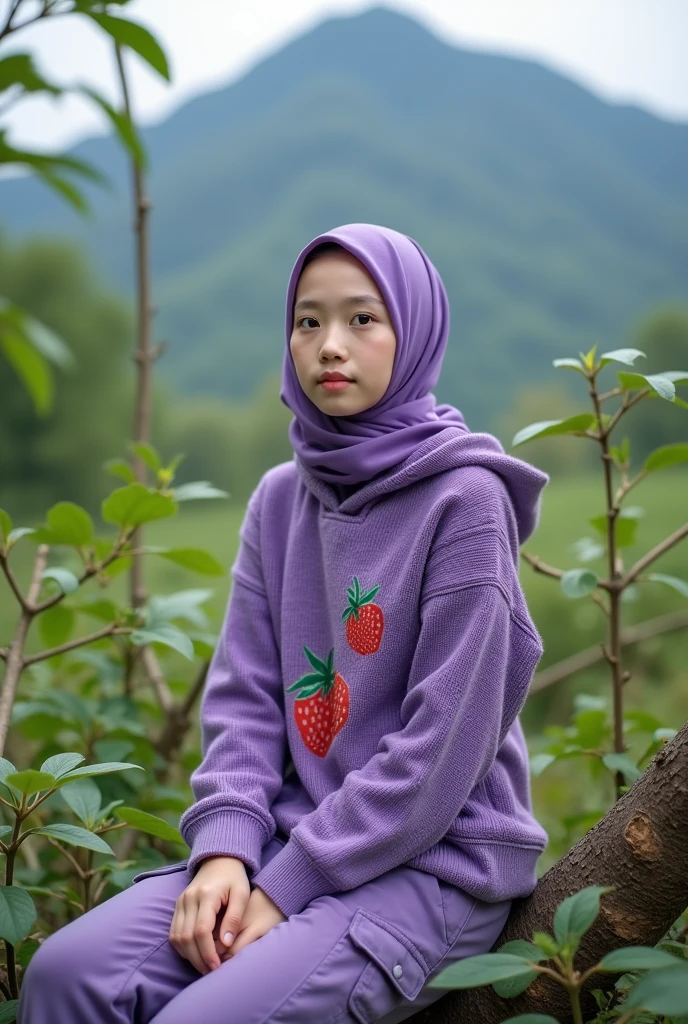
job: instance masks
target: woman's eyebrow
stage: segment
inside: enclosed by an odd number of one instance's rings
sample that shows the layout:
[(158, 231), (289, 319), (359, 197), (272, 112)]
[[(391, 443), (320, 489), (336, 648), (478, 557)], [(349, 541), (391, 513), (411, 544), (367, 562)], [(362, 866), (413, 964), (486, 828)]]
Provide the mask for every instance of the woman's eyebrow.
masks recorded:
[[(342, 305), (352, 305), (374, 303), (384, 307), (384, 302), (378, 298), (370, 294), (365, 294), (356, 296), (350, 296), (342, 301)], [(324, 304), (316, 300), (305, 298), (295, 303), (294, 309), (297, 310), (303, 308), (323, 308)]]

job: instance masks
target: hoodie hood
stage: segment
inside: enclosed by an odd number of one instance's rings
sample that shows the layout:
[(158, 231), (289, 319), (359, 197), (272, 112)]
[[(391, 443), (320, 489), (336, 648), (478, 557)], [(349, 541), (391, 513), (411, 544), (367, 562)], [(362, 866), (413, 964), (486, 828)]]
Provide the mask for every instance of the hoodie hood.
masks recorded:
[(526, 462), (507, 454), (498, 439), (491, 434), (468, 432), (459, 428), (446, 427), (441, 433), (426, 440), (408, 457), (395, 466), (363, 484), (341, 502), (334, 486), (315, 476), (296, 453), (294, 458), (299, 475), (308, 488), (327, 510), (355, 516), (367, 505), (385, 495), (442, 472), (467, 466), (481, 466), (498, 474), (506, 485), (514, 508), (520, 545), (534, 532), (539, 520), (542, 490), (549, 480), (548, 475)]

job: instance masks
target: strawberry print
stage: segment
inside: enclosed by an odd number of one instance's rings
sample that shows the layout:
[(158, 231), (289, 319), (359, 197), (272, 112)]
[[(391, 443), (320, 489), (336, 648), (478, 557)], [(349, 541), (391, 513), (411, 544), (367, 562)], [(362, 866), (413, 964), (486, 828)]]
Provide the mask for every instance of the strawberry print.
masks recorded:
[(349, 646), (358, 653), (363, 655), (375, 653), (379, 648), (383, 633), (384, 625), (384, 616), (381, 608), (371, 601), (380, 588), (378, 584), (362, 595), (358, 578), (354, 576), (354, 586), (347, 589), (349, 604), (342, 615), (342, 620), (346, 622), (346, 635)]
[(303, 649), (314, 671), (305, 675), (295, 683), (288, 687), (287, 692), (302, 690), (294, 703), (294, 716), (298, 730), (307, 748), (320, 758), (326, 756), (334, 738), (347, 721), (349, 713), (349, 688), (343, 677), (333, 668), (334, 648), (330, 650), (326, 663), (320, 659), (304, 645)]

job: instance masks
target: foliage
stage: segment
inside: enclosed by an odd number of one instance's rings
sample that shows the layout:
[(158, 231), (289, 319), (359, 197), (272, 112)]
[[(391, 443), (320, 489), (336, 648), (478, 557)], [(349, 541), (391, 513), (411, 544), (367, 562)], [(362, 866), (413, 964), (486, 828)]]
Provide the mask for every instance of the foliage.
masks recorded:
[[(45, 416), (51, 409), (54, 389), (52, 367), (68, 365), (71, 353), (64, 340), (28, 314), (24, 309), (0, 295), (0, 352), (9, 363), (25, 387), (39, 416)], [(133, 51), (164, 78), (169, 81), (169, 71), (165, 54), (148, 30), (118, 13), (114, 17), (108, 7), (122, 8), (129, 0), (46, 0), (32, 6), (24, 0), (12, 0), (5, 24), (0, 27), (0, 42), (44, 19), (70, 15), (86, 18), (110, 37), (118, 48), (123, 47)], [(47, 80), (36, 66), (30, 53), (16, 52), (0, 58), (0, 101), (5, 112), (26, 97), (42, 93), (57, 97), (70, 93), (88, 97), (104, 114), (137, 166), (146, 166), (146, 155), (137, 130), (128, 113), (116, 110), (104, 96), (92, 88), (78, 85), (66, 87)], [(105, 183), (107, 177), (92, 164), (73, 156), (32, 151), (18, 148), (9, 141), (5, 131), (0, 131), (0, 166), (30, 169), (39, 179), (82, 214), (88, 212), (88, 204), (80, 184), (84, 179)]]
[[(157, 843), (184, 844), (176, 828), (153, 811), (180, 811), (185, 805), (185, 793), (164, 785), (171, 749), (176, 754), (178, 741), (164, 733), (155, 737), (145, 719), (160, 723), (160, 710), (130, 690), (136, 653), (144, 647), (207, 663), (216, 642), (202, 607), (212, 591), (193, 589), (152, 597), (138, 608), (87, 589), (95, 581), (101, 593), (132, 562), (134, 534), (143, 524), (176, 515), (181, 503), (227, 496), (203, 481), (174, 485), (179, 456), (165, 464), (154, 446), (135, 443), (131, 446), (155, 477), (155, 487), (138, 482), (125, 460), (111, 462), (108, 469), (125, 480), (102, 500), (102, 521), (114, 527), (114, 535), (99, 532), (86, 509), (67, 500), (54, 504), (38, 527), (15, 526), (8, 513), (0, 508), (0, 566), (20, 606), (22, 624), (12, 644), (0, 652), (5, 664), (4, 692), (13, 694), (23, 671), (33, 679), (28, 692), (13, 703), (11, 725), (22, 737), (21, 750), (31, 745), (38, 768), (18, 770), (8, 759), (0, 759), (0, 803), (16, 820), (0, 828), (0, 850), (7, 858), (5, 897), (11, 910), (4, 932), (0, 904), (0, 937), (19, 954), (27, 937), (34, 943), (61, 920), (55, 904), (84, 913), (102, 896), (129, 884), (136, 861), (93, 861), (96, 854), (110, 858), (114, 855), (100, 835), (126, 826), (154, 837)], [(190, 546), (140, 545), (137, 556), (161, 558), (191, 572), (217, 577), (226, 571), (208, 551)], [(47, 858), (26, 869), (15, 863), (17, 853), (29, 836), (42, 837), (63, 854), (78, 878), (79, 893), (54, 859)], [(25, 595), (13, 573), (11, 561), (18, 546), (37, 545), (31, 587)], [(157, 786), (129, 780), (108, 785), (104, 775), (133, 768), (150, 769), (159, 777)], [(42, 647), (28, 655), (23, 640), (34, 618), (38, 621)], [(175, 703), (171, 688), (161, 703), (170, 720), (186, 708)], [(8, 959), (8, 990), (16, 995), (18, 983), (14, 953)], [(63, 848), (65, 843), (89, 851), (80, 861)], [(62, 823), (66, 803), (81, 824)], [(117, 760), (132, 751), (141, 765)], [(95, 620), (98, 628), (84, 633), (83, 620)], [(37, 896), (44, 906), (39, 919), (31, 896)], [(40, 819), (30, 828), (20, 831), (28, 816)], [(0, 719), (0, 734), (4, 740), (10, 721)], [(80, 746), (83, 751), (63, 752), (64, 743)], [(20, 966), (25, 969), (32, 952), (27, 946)], [(78, 767), (88, 757), (112, 757)], [(48, 552), (54, 552), (58, 562), (48, 565)], [(164, 688), (164, 681), (156, 677), (152, 685)]]
[[(584, 972), (576, 970), (574, 961), (582, 939), (599, 915), (601, 897), (614, 887), (588, 886), (566, 898), (558, 905), (553, 918), (553, 934), (535, 931), (530, 941), (519, 939), (504, 943), (496, 952), (465, 958), (447, 967), (428, 983), (428, 987), (461, 989), (491, 985), (497, 994), (504, 998), (511, 998), (521, 994), (541, 975), (549, 977), (567, 990), (570, 998), (574, 1024), (583, 1024), (580, 993), (591, 977), (605, 973), (621, 975), (614, 993), (607, 994), (601, 989), (595, 990), (595, 998), (602, 1013), (591, 1023), (638, 1021), (643, 1012), (663, 1015), (666, 1024), (678, 1023), (688, 1006), (688, 947), (670, 937), (681, 933), (682, 921), (676, 921), (666, 940), (655, 947), (631, 946), (613, 950)], [(507, 1019), (503, 1024), (559, 1024), (552, 1016), (540, 1014), (524, 1014)]]

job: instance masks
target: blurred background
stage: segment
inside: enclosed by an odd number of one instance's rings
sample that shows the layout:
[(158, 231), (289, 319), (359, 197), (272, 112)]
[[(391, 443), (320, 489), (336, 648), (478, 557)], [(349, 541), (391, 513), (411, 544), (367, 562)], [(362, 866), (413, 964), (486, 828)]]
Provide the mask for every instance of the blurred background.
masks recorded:
[[(207, 502), (149, 530), (154, 544), (198, 538), (230, 565), (245, 502), (265, 469), (292, 456), (286, 432), (291, 414), (279, 401), (286, 282), (297, 253), (314, 235), (347, 221), (379, 222), (410, 234), (424, 247), (443, 277), (451, 302), (452, 332), (436, 397), (460, 407), (472, 429), (496, 433), (508, 451), (515, 431), (534, 421), (562, 418), (590, 408), (581, 377), (552, 368), (556, 357), (634, 346), (648, 353), (641, 372), (688, 368), (688, 7), (682, 0), (464, 0), (409, 0), (381, 5), (323, 0), (259, 0), (242, 6), (218, 0), (131, 0), (125, 12), (155, 33), (171, 59), (172, 83), (167, 86), (140, 62), (132, 62), (132, 103), (149, 154), (155, 338), (167, 347), (156, 365), (153, 440), (165, 459), (186, 453), (177, 480), (208, 480), (230, 492), (230, 502)], [(0, 177), (0, 292), (63, 337), (76, 358), (72, 368), (57, 371), (50, 413), (39, 416), (9, 363), (0, 361), (0, 503), (19, 522), (33, 523), (53, 501), (72, 500), (96, 514), (111, 483), (102, 463), (124, 452), (133, 420), (134, 274), (130, 172), (127, 157), (91, 103), (40, 95), (0, 113), (12, 145), (71, 153), (105, 171), (111, 185), (84, 184), (92, 214), (83, 218), (36, 177), (14, 173)], [(579, 563), (592, 518), (605, 510), (597, 446), (576, 438), (546, 438), (515, 452), (551, 473), (539, 529), (527, 549), (567, 569)], [(31, 27), (17, 44), (52, 80), (90, 84), (119, 102), (112, 51), (84, 17)], [(655, 710), (673, 728), (688, 718), (688, 641), (682, 628), (633, 648), (629, 701)], [(521, 571), (531, 609), (546, 642), (545, 667), (600, 640), (603, 619), (593, 603), (566, 601), (553, 581), (537, 576), (526, 564)], [(632, 559), (686, 521), (687, 473), (680, 465), (637, 491), (641, 517)], [(661, 444), (688, 439), (688, 411), (657, 400), (625, 420), (634, 461)], [(606, 694), (608, 669), (599, 666), (532, 697), (523, 715), (530, 730), (566, 718), (577, 690)], [(686, 598), (657, 586), (628, 595), (627, 623), (685, 607)], [(188, 574), (160, 560), (149, 579), (151, 588), (188, 584)], [(656, 569), (688, 579), (686, 544), (660, 559)], [(542, 805), (553, 797), (556, 773), (535, 782)], [(0, 641), (11, 624), (8, 604), (0, 612)], [(217, 588), (215, 610), (224, 607), (230, 579)]]

